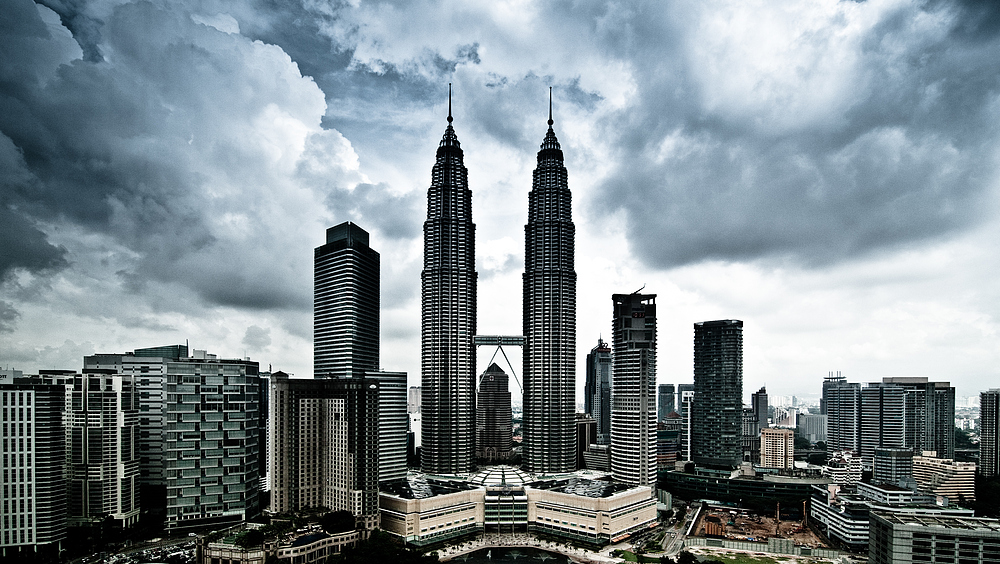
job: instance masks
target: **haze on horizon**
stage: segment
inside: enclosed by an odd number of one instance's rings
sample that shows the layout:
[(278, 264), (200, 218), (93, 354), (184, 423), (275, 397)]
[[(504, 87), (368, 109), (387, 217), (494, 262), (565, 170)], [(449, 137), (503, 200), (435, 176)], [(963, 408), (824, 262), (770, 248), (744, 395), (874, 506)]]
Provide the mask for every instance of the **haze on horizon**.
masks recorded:
[(25, 370), (80, 367), (86, 354), (185, 342), (225, 357), (246, 357), (305, 378), (312, 375), (312, 255), (330, 225), (352, 220), (367, 230), (382, 259), (382, 365), (419, 383), (419, 298), (423, 220), (434, 152), (446, 124), (447, 83), (454, 83), (454, 127), (465, 151), (476, 221), (480, 334), (520, 334), (524, 231), (534, 157), (546, 130), (548, 86), (553, 86), (555, 130), (565, 154), (577, 233), (579, 391), (583, 386), (583, 358), (601, 336), (611, 338), (611, 294), (639, 290), (659, 296), (659, 383), (691, 382), (693, 322), (729, 318), (744, 320), (744, 394), (766, 385), (770, 395), (818, 396), (823, 375), (838, 369), (851, 381), (877, 381), (886, 376), (920, 376), (953, 382), (960, 398), (1000, 384), (1000, 184), (1000, 72), (1000, 5), (972, 1), (614, 2), (362, 2), (175, 0), (6, 0), (0, 23), (0, 365)]

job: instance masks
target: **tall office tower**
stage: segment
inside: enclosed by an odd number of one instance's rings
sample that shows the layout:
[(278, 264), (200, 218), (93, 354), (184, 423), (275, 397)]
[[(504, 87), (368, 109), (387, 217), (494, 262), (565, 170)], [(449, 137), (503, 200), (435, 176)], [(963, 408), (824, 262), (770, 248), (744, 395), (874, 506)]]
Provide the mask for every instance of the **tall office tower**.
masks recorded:
[(271, 415), (270, 426), (273, 431), (273, 448), (269, 462), (272, 485), (270, 508), (271, 512), (282, 513), (320, 507), (351, 512), (359, 526), (370, 529), (378, 524), (379, 444), (379, 388), (383, 382), (367, 377), (320, 379), (290, 379), (284, 372), (275, 372), (271, 379)]
[(794, 431), (790, 429), (763, 428), (760, 434), (760, 466), (767, 468), (789, 469), (793, 467), (794, 458)]
[(378, 253), (369, 247), (369, 233), (349, 221), (327, 229), (325, 244), (315, 249), (314, 256), (314, 378), (355, 376), (367, 371), (379, 371), (379, 280), (380, 258)]
[(47, 553), (53, 562), (58, 559), (61, 543), (66, 537), (67, 517), (65, 436), (62, 422), (65, 388), (59, 385), (42, 384), (38, 378), (18, 378), (10, 377), (0, 383), (0, 428), (2, 439), (0, 443), (0, 460), (2, 464), (3, 480), (0, 490), (0, 553), (14, 561), (30, 561), (37, 557), (36, 552)]
[(689, 399), (693, 400), (694, 392), (694, 384), (678, 384), (676, 393), (677, 397), (677, 403), (678, 413), (686, 417), (686, 400)]
[(761, 440), (759, 435), (760, 431), (757, 416), (751, 407), (743, 407), (742, 412), (742, 460), (746, 462), (750, 461), (759, 463)]
[(412, 386), (408, 388), (407, 405), (407, 413), (421, 413), (421, 387), (417, 386)]
[(980, 456), (978, 470), (979, 474), (987, 477), (1000, 475), (1000, 388), (994, 388), (980, 393)]
[(97, 354), (84, 357), (84, 370), (112, 370), (117, 373), (134, 376), (136, 389), (139, 400), (139, 436), (138, 440), (139, 482), (142, 491), (140, 496), (144, 510), (165, 507), (164, 443), (165, 414), (164, 405), (164, 379), (167, 361), (188, 357), (188, 347), (184, 345), (170, 345), (147, 348), (140, 348), (131, 353), (119, 354)]
[(904, 419), (905, 391), (900, 387), (891, 384), (869, 383), (861, 391), (860, 453), (865, 470), (873, 470), (875, 448), (904, 448)]
[(911, 449), (918, 454), (925, 451), (934, 451), (938, 458), (954, 458), (955, 390), (948, 382), (929, 382), (927, 377), (885, 377), (883, 383), (902, 387), (905, 391), (904, 446)]
[(260, 480), (260, 491), (265, 492), (270, 491), (270, 481), (268, 471), (268, 454), (270, 450), (271, 435), (268, 424), (269, 420), (270, 392), (270, 371), (265, 372), (261, 371), (259, 375), (259, 397), (258, 426), (260, 439), (259, 448), (258, 464)]
[(225, 360), (196, 349), (191, 357), (168, 361), (166, 369), (166, 427), (164, 440), (167, 496), (166, 527), (169, 532), (229, 524), (255, 518), (259, 513), (259, 462), (260, 451), (259, 406), (259, 364), (248, 360)]
[(751, 394), (751, 408), (753, 412), (756, 423), (756, 435), (760, 435), (761, 429), (769, 427), (768, 418), (768, 396), (765, 387), (762, 386), (759, 391)]
[(839, 385), (847, 380), (842, 376), (840, 371), (834, 372), (830, 371), (824, 379), (822, 387), (822, 393), (820, 401), (820, 415), (827, 415), (827, 403), (828, 399), (827, 394), (827, 389), (832, 386)]
[(378, 380), (380, 384), (378, 397), (379, 409), (379, 444), (377, 449), (379, 458), (379, 482), (389, 482), (405, 479), (407, 470), (406, 447), (408, 423), (407, 404), (407, 374), (403, 372), (372, 371), (364, 374), (366, 378)]
[(475, 452), (475, 350), (473, 341), (477, 328), (477, 274), (475, 270), (475, 227), (472, 221), (472, 196), (468, 186), (468, 173), (463, 161), (463, 152), (453, 128), (449, 96), (448, 125), (437, 150), (428, 196), (427, 219), (424, 224), (424, 266), (421, 276), (421, 357), (422, 411), (421, 466), (425, 472), (437, 474), (456, 474), (472, 471)]
[(510, 377), (494, 362), (487, 369), (482, 376), (477, 394), (476, 433), (477, 456), (488, 461), (506, 460), (511, 455), (512, 422), (511, 394), (508, 387)]
[(835, 379), (829, 379), (829, 385), (824, 381), (824, 396), (826, 400), (827, 414), (827, 449), (829, 453), (845, 451), (859, 453), (860, 449), (859, 437), (861, 416), (861, 389), (859, 383), (848, 383), (844, 377), (838, 375)]
[(612, 474), (615, 479), (631, 485), (653, 485), (656, 480), (656, 355), (656, 294), (633, 294), (613, 294), (613, 340), (614, 352), (613, 365), (611, 431)]
[(675, 410), (675, 386), (672, 384), (660, 384), (658, 390), (657, 421), (664, 421), (667, 415)]
[(548, 129), (538, 153), (528, 205), (528, 221), (525, 227), (525, 271), (523, 275), (523, 327), (525, 342), (523, 359), (524, 389), (522, 435), (524, 467), (530, 472), (545, 473), (573, 471), (576, 467), (575, 447), (576, 317), (575, 229), (572, 219), (571, 198), (561, 149), (553, 130), (550, 93)]
[(39, 371), (44, 383), (65, 386), (63, 422), (67, 452), (68, 522), (70, 526), (100, 526), (106, 517), (114, 519), (119, 527), (127, 528), (137, 523), (140, 513), (138, 440), (139, 436), (139, 399), (134, 376), (118, 374), (112, 369), (84, 369), (83, 374), (60, 371)]
[(681, 452), (682, 459), (687, 460), (691, 460), (692, 419), (692, 409), (694, 402), (694, 390), (683, 390), (679, 394), (682, 417)]
[(611, 404), (612, 354), (611, 347), (600, 338), (598, 343), (586, 357), (585, 406), (585, 413), (591, 414), (597, 422), (597, 444), (610, 445), (611, 421)]
[(738, 320), (721, 320), (694, 323), (694, 381), (695, 401), (693, 407), (691, 453), (695, 464), (711, 467), (733, 468), (742, 460), (742, 408), (743, 368), (742, 357), (743, 343), (742, 334), (743, 322)]

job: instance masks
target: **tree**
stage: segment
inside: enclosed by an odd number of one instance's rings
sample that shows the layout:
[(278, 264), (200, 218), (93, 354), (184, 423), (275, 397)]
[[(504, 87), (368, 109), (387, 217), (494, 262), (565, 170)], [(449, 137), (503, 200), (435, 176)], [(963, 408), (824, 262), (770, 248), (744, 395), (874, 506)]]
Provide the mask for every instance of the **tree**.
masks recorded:
[(354, 530), (356, 527), (356, 521), (354, 517), (350, 512), (341, 510), (324, 514), (319, 520), (320, 524), (327, 533), (334, 534)]
[(972, 441), (971, 436), (968, 432), (956, 426), (954, 434), (955, 442), (955, 449), (973, 449), (977, 447)]
[(241, 548), (247, 548), (256, 547), (262, 545), (265, 538), (265, 536), (263, 532), (257, 529), (248, 529), (238, 536), (234, 543)]
[(677, 560), (677, 564), (698, 564), (698, 559), (691, 553), (687, 551), (682, 551), (678, 556)]
[(797, 450), (806, 449), (810, 449), (812, 445), (808, 438), (796, 435), (794, 438), (794, 448)]
[(824, 441), (818, 441), (815, 446), (816, 449), (826, 451), (827, 449), (827, 443)]

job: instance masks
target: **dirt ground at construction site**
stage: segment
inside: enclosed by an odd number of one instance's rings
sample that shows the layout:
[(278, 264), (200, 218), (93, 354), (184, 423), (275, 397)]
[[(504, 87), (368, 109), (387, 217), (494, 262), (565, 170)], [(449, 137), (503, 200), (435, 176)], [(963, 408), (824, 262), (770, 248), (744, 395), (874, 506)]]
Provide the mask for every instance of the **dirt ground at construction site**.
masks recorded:
[(699, 517), (699, 521), (694, 529), (694, 535), (737, 540), (746, 540), (764, 542), (771, 537), (790, 539), (797, 545), (813, 548), (825, 546), (819, 537), (800, 521), (786, 520), (777, 521), (771, 516), (765, 516), (751, 513), (716, 510), (707, 510)]

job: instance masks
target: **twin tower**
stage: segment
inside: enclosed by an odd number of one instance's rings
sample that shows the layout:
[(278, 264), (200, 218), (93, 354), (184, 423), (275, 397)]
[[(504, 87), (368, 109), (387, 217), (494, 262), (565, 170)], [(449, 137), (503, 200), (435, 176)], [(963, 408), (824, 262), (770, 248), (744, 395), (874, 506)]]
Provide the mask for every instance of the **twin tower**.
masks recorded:
[[(423, 226), (424, 256), (421, 284), (422, 471), (433, 474), (461, 474), (471, 472), (475, 461), (476, 391), (477, 277), (475, 266), (475, 226), (472, 219), (472, 198), (462, 150), (452, 124), (450, 95), (448, 124), (438, 148), (428, 195), (427, 218)], [(548, 130), (538, 152), (529, 199), (528, 218), (525, 228), (525, 265), (523, 291), (523, 460), (526, 471), (539, 474), (568, 472), (576, 469), (575, 400), (576, 314), (575, 227), (572, 221), (571, 200), (563, 154), (553, 129), (550, 89)]]

